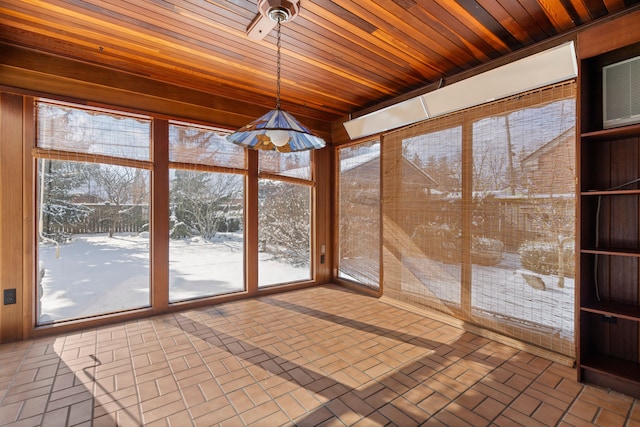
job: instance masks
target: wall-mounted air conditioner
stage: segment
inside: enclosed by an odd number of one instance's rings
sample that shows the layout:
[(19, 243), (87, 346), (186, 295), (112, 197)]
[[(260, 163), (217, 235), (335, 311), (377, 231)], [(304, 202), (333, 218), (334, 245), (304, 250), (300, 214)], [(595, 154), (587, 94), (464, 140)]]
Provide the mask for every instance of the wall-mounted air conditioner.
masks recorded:
[(640, 123), (640, 56), (619, 62), (603, 67), (603, 128), (606, 129), (631, 124)]

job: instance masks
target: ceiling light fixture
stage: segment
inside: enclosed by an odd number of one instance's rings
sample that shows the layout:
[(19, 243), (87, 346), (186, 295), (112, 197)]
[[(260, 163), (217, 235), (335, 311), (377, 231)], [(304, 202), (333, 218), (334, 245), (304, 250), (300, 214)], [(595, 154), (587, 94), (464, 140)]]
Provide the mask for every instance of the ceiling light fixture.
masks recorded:
[(260, 12), (276, 23), (277, 31), (277, 67), (276, 108), (227, 136), (227, 140), (238, 145), (252, 149), (275, 150), (282, 152), (292, 152), (323, 148), (326, 144), (324, 140), (314, 134), (306, 127), (299, 122), (289, 113), (281, 109), (280, 101), (281, 73), (281, 23), (290, 21), (297, 15), (298, 9), (297, 1), (293, 2), (284, 0), (261, 0), (258, 5)]

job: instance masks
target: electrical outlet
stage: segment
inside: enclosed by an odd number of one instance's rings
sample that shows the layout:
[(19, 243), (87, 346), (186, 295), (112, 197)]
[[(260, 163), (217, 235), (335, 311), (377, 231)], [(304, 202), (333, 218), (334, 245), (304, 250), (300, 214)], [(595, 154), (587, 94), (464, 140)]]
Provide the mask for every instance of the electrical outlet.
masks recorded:
[(320, 263), (323, 264), (325, 263), (325, 255), (321, 255), (320, 258)]
[(12, 289), (5, 289), (4, 292), (4, 305), (16, 304), (17, 300), (17, 296), (15, 287)]

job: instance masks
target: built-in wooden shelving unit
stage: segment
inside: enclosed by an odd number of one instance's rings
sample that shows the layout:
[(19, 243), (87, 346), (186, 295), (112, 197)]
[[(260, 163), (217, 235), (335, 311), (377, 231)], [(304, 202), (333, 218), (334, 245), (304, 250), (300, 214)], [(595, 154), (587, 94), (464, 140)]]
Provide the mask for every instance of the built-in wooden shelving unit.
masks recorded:
[[(623, 26), (629, 31), (638, 33), (603, 44), (600, 50), (596, 45), (581, 50), (588, 55), (581, 56), (578, 48), (580, 89), (579, 138), (578, 144), (579, 160), (579, 276), (577, 300), (578, 379), (610, 388), (640, 398), (640, 123), (608, 129), (603, 128), (603, 67), (640, 55), (640, 30)], [(579, 36), (578, 43), (593, 43), (598, 28), (594, 28), (592, 33), (586, 32), (584, 38)], [(616, 36), (600, 30), (603, 38)], [(609, 28), (614, 28), (613, 23), (608, 23)]]

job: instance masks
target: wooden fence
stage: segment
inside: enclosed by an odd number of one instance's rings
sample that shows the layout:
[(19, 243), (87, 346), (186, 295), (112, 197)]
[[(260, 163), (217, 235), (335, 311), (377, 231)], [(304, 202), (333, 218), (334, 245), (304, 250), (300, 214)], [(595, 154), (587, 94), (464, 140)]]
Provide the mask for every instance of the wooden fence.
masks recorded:
[[(559, 233), (550, 226), (542, 228), (541, 223), (551, 225), (561, 223), (561, 219), (547, 217), (561, 211), (557, 205), (562, 203), (564, 209), (569, 209), (563, 214), (572, 221), (565, 222), (573, 224), (574, 216), (575, 200), (570, 198), (488, 198), (473, 206), (473, 236), (495, 239), (502, 242), (506, 251), (515, 253), (525, 241), (553, 239)], [(400, 208), (403, 214), (401, 227), (407, 236), (412, 236), (417, 228), (424, 225), (445, 225), (451, 230), (461, 230), (461, 200), (439, 199), (433, 198), (427, 202), (407, 203)], [(349, 253), (368, 252), (371, 244), (376, 243), (366, 241), (366, 236), (371, 233), (371, 227), (379, 225), (358, 220), (371, 214), (371, 205), (352, 203), (349, 209), (348, 225), (340, 229), (341, 249)], [(556, 204), (556, 209), (550, 209), (551, 204)], [(356, 220), (349, 221), (350, 217)]]
[(82, 204), (87, 208), (91, 209), (91, 213), (79, 222), (67, 224), (58, 224), (45, 215), (43, 219), (43, 233), (47, 236), (55, 236), (79, 234), (96, 234), (107, 233), (111, 230), (115, 233), (137, 233), (148, 230), (149, 218), (149, 209), (148, 205), (121, 205), (121, 206), (102, 204)]

